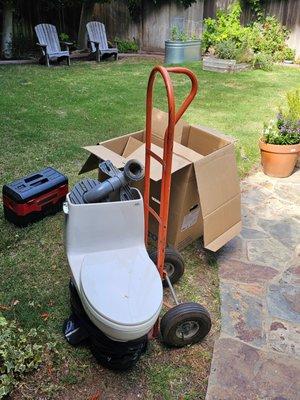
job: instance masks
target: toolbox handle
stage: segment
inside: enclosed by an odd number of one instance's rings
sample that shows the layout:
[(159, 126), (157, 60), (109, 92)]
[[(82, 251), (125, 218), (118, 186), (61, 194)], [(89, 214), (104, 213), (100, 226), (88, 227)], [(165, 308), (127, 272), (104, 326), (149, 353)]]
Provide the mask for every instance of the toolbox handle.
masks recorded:
[(24, 177), (24, 182), (30, 186), (38, 186), (49, 181), (48, 178), (44, 177), (40, 174), (34, 174), (25, 178)]

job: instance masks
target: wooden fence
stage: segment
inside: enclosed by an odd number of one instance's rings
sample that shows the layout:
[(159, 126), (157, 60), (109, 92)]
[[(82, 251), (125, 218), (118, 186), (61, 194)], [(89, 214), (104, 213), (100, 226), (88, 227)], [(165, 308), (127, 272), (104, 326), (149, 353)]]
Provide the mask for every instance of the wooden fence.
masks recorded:
[(139, 43), (142, 50), (149, 51), (160, 51), (164, 50), (164, 44), (165, 40), (169, 39), (171, 26), (175, 24), (179, 25), (183, 23), (187, 26), (188, 33), (193, 34), (201, 34), (203, 22), (203, 8), (204, 0), (200, 0), (187, 9), (176, 4), (167, 2), (159, 7), (155, 6), (152, 2), (145, 1), (142, 8), (141, 15), (138, 21), (133, 21), (128, 11), (127, 7), (122, 0), (114, 0), (107, 4), (96, 4), (92, 13), (92, 17), (105, 23), (109, 36), (113, 38), (117, 37), (129, 39), (135, 38)]
[[(110, 39), (117, 37), (124, 39), (130, 39), (135, 38), (139, 43), (142, 50), (149, 51), (162, 51), (164, 47), (164, 41), (169, 38), (171, 26), (177, 21), (184, 20), (189, 21), (189, 26), (194, 25), (191, 31), (202, 32), (202, 19), (215, 15), (217, 8), (226, 8), (234, 0), (199, 0), (189, 8), (185, 9), (174, 2), (166, 2), (159, 7), (155, 6), (149, 1), (144, 1), (141, 16), (138, 21), (133, 21), (124, 0), (113, 0), (107, 4), (97, 3), (91, 7), (85, 17), (86, 21), (94, 19), (104, 22)], [(34, 48), (36, 40), (33, 28), (37, 23), (46, 22), (55, 24), (60, 32), (67, 33), (72, 40), (77, 40), (81, 6), (79, 1), (77, 6), (45, 10), (35, 6), (35, 0), (30, 0), (18, 3), (22, 6), (14, 15), (14, 38), (20, 49)], [(300, 55), (300, 0), (266, 0), (265, 9), (265, 14), (276, 16), (282, 24), (288, 27), (291, 31), (289, 42), (290, 46), (296, 50), (298, 58)], [(249, 8), (243, 15), (243, 22), (248, 23), (251, 19), (251, 12)], [(85, 32), (85, 22), (82, 26)], [(0, 22), (1, 20), (1, 8), (0, 10)]]
[[(77, 40), (77, 38), (81, 6), (79, 1), (76, 6), (55, 7), (47, 6), (42, 7), (33, 0), (28, 0), (19, 2), (13, 13), (13, 49), (15, 57), (21, 57), (37, 49), (36, 45), (37, 39), (34, 30), (35, 25), (42, 23), (50, 23), (56, 25), (59, 34), (63, 33), (68, 34), (71, 40)], [(0, 6), (0, 35), (2, 31), (2, 11)]]
[[(166, 3), (160, 7), (154, 7), (151, 2), (145, 1), (140, 22), (133, 22), (126, 6), (121, 0), (115, 0), (108, 4), (94, 6), (93, 17), (102, 21), (106, 24), (110, 37), (131, 38), (135, 38), (139, 41), (142, 50), (151, 51), (160, 51), (164, 49), (164, 42), (169, 36), (170, 28), (175, 18), (182, 18), (198, 23), (201, 31), (203, 18), (214, 17), (218, 8), (224, 9), (235, 0), (200, 0), (187, 9), (179, 6), (175, 3), (171, 4)], [(264, 11), (265, 15), (272, 15), (277, 17), (281, 23), (291, 30), (289, 45), (296, 50), (297, 57), (300, 57), (300, 0), (266, 0)], [(250, 22), (253, 16), (249, 7), (244, 11), (242, 19), (245, 24)]]

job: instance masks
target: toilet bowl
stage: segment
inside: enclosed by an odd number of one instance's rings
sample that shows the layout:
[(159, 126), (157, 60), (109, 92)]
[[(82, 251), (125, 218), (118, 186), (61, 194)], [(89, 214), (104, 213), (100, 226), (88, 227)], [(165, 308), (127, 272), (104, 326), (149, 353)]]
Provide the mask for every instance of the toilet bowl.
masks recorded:
[(72, 278), (86, 313), (95, 326), (111, 339), (118, 341), (128, 341), (137, 339), (148, 333), (156, 322), (161, 310), (163, 298), (163, 290), (160, 276), (155, 265), (149, 257), (144, 244), (144, 225), (143, 202), (140, 192), (135, 190), (135, 200), (88, 204), (72, 204), (68, 195), (64, 209), (66, 216), (66, 249)]

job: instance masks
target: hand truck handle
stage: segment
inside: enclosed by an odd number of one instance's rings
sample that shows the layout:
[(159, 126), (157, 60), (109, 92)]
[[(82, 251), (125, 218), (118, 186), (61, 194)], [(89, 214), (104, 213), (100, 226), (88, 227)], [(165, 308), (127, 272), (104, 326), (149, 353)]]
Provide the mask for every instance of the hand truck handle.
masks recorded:
[[(158, 249), (157, 266), (161, 276), (163, 277), (163, 273), (168, 221), (170, 193), (174, 135), (175, 125), (184, 113), (196, 95), (198, 87), (197, 79), (193, 72), (186, 68), (182, 67), (172, 67), (166, 68), (162, 66), (155, 66), (151, 72), (148, 83), (146, 105), (146, 138), (145, 161), (145, 175), (144, 196), (145, 218), (145, 242), (147, 245), (148, 237), (149, 213), (151, 213), (158, 222), (159, 225), (157, 245)], [(157, 72), (161, 75), (163, 79), (167, 94), (168, 106), (168, 125), (164, 136), (163, 159), (156, 154), (151, 151), (152, 133), (153, 88)], [(151, 156), (162, 164), (162, 175), (160, 199), (160, 204), (159, 215), (150, 207), (150, 160)], [(177, 111), (175, 109), (175, 102), (173, 86), (169, 73), (184, 74), (188, 76), (191, 82), (191, 90)]]

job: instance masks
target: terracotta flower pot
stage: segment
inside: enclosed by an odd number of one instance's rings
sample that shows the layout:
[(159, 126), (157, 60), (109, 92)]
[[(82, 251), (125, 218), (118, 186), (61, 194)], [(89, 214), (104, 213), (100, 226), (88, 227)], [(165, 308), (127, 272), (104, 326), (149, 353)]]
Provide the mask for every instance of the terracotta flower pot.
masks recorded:
[(295, 167), (300, 150), (300, 144), (288, 145), (277, 145), (265, 143), (261, 138), (259, 144), (261, 152), (261, 161), (264, 173), (269, 176), (278, 177), (282, 178), (291, 175)]

